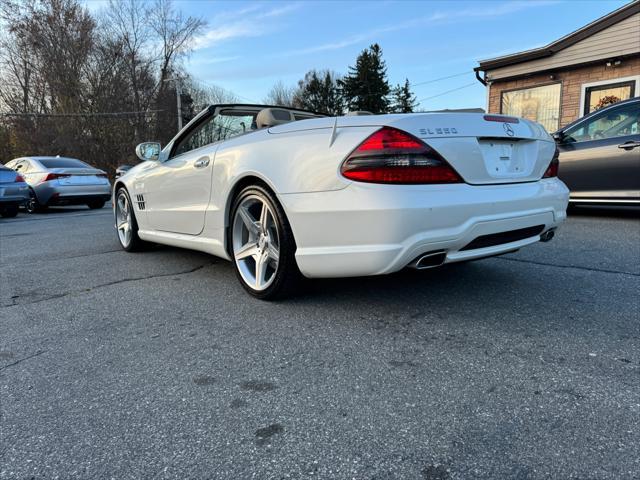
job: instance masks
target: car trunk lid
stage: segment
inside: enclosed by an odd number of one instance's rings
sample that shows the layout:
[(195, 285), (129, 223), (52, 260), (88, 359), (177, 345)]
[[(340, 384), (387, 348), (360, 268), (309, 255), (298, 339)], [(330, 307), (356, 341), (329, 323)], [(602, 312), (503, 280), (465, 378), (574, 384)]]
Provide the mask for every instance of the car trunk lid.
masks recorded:
[(107, 184), (108, 180), (103, 172), (100, 170), (92, 168), (55, 168), (49, 169), (49, 173), (59, 175), (58, 181), (60, 185), (96, 185)]
[(15, 171), (10, 169), (0, 168), (0, 183), (11, 183), (15, 182), (15, 179), (17, 174)]
[(555, 150), (555, 144), (543, 127), (538, 124), (522, 119), (498, 115), (488, 115), (472, 113), (444, 113), (440, 114), (406, 115), (391, 124), (416, 136), (440, 153), (462, 177), (469, 184), (490, 184), (526, 182), (539, 180), (549, 165)]
[(352, 127), (363, 127), (380, 128), (387, 126), (407, 132), (420, 139), (438, 152), (460, 175), (466, 183), (479, 185), (538, 181), (548, 167), (555, 151), (555, 142), (540, 124), (525, 119), (491, 114), (460, 112), (434, 112), (428, 113), (378, 115), (330, 117), (293, 122), (269, 128), (269, 133), (282, 134), (319, 129), (324, 129), (331, 138), (340, 136), (340, 131)]

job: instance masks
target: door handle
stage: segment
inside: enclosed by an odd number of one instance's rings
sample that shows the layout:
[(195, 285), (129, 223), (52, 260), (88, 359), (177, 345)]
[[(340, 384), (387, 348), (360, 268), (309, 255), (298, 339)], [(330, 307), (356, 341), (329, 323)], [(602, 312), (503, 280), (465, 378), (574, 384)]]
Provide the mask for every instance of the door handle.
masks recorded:
[(208, 166), (210, 162), (210, 161), (209, 157), (205, 157), (207, 156), (203, 157), (202, 157), (195, 162), (194, 164), (194, 168), (204, 168)]
[(632, 150), (633, 148), (640, 147), (640, 142), (638, 141), (629, 141), (622, 144), (618, 145), (618, 148), (628, 150)]

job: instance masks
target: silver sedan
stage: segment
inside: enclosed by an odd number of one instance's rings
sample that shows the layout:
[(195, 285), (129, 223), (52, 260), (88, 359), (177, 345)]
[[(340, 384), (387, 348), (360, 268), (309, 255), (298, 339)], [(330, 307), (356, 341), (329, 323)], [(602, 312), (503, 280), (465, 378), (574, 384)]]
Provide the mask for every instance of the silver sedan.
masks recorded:
[(106, 172), (95, 168), (77, 159), (61, 157), (25, 157), (12, 160), (6, 165), (21, 174), (29, 185), (31, 198), (27, 205), (27, 209), (30, 213), (43, 210), (52, 205), (86, 205), (92, 209), (102, 208), (111, 197), (111, 187)]
[(27, 203), (29, 199), (29, 188), (21, 175), (14, 171), (0, 164), (0, 215), (3, 217), (16, 217), (19, 207)]

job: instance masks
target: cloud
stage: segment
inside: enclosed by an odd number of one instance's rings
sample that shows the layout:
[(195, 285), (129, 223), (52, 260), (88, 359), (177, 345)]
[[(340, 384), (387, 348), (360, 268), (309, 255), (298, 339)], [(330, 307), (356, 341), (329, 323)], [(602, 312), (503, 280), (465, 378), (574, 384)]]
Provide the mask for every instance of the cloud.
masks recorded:
[(305, 48), (295, 50), (291, 50), (276, 56), (302, 55), (334, 50), (341, 49), (361, 42), (367, 39), (370, 35), (357, 35), (340, 41), (327, 43)]
[(276, 25), (266, 20), (275, 19), (286, 15), (300, 8), (303, 4), (297, 3), (292, 3), (274, 8), (265, 9), (265, 4), (257, 3), (239, 10), (221, 12), (214, 16), (211, 22), (214, 26), (194, 40), (193, 45), (194, 50), (204, 49), (230, 39), (257, 37), (270, 33), (276, 29)]
[(236, 56), (212, 57), (202, 57), (195, 60), (191, 61), (192, 64), (201, 65), (207, 65), (223, 63), (229, 62), (243, 58), (237, 54)]
[(500, 4), (492, 8), (488, 6), (482, 9), (476, 8), (461, 10), (452, 10), (439, 12), (386, 26), (380, 27), (361, 34), (353, 35), (343, 40), (283, 52), (277, 56), (282, 57), (293, 55), (302, 55), (340, 49), (373, 39), (382, 34), (400, 31), (411, 28), (440, 23), (458, 23), (473, 18), (499, 17), (530, 8), (556, 4), (559, 0), (517, 0)]

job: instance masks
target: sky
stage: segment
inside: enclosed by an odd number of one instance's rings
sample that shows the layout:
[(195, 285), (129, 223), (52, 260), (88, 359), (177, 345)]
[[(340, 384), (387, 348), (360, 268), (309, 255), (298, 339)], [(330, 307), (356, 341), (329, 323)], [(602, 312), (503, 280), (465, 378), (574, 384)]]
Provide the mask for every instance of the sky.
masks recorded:
[[(362, 50), (375, 42), (381, 45), (392, 87), (408, 78), (420, 104), (420, 109), (430, 110), (457, 108), (486, 107), (486, 90), (475, 78), (473, 70), (478, 61), (545, 45), (624, 5), (625, 0), (578, 0), (432, 1), (428, 0), (292, 1), (267, 0), (238, 1), (181, 0), (174, 4), (186, 14), (200, 17), (208, 22), (203, 34), (194, 42), (194, 49), (184, 66), (199, 81), (228, 89), (247, 102), (262, 102), (272, 85), (280, 80), (293, 87), (311, 69), (329, 69), (344, 75)], [(100, 1), (88, 0), (89, 7), (98, 8)]]

